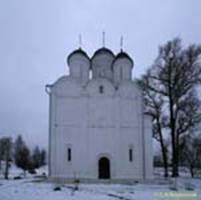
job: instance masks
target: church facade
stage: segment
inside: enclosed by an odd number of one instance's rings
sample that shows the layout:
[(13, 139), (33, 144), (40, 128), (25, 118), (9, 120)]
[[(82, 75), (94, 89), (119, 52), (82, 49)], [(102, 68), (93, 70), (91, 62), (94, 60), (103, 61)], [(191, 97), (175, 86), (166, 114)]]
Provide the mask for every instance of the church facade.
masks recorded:
[(106, 179), (113, 181), (125, 181), (144, 180), (152, 178), (153, 163), (152, 148), (152, 130), (150, 117), (144, 115), (144, 110), (142, 96), (141, 92), (136, 83), (132, 79), (133, 61), (128, 54), (122, 51), (116, 55), (109, 49), (104, 47), (97, 50), (91, 58), (81, 48), (74, 51), (68, 56), (67, 61), (69, 69), (69, 75), (62, 76), (53, 85), (47, 85), (47, 90), (49, 94), (49, 177), (55, 179), (74, 180), (75, 178), (84, 181), (96, 181)]

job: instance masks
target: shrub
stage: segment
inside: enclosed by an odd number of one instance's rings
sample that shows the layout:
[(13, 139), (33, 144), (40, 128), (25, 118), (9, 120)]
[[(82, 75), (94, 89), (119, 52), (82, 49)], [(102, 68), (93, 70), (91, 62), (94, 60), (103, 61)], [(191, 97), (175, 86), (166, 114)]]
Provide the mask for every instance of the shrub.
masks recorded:
[(61, 191), (61, 187), (60, 186), (56, 186), (56, 188), (55, 186), (53, 190), (56, 191)]
[(20, 176), (16, 176), (12, 179), (17, 180), (19, 180), (23, 178)]

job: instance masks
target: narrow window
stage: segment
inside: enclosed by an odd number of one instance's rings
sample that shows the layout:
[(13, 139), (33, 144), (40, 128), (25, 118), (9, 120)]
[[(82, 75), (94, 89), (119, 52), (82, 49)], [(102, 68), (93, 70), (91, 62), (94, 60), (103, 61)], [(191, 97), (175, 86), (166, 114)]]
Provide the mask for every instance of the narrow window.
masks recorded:
[(102, 94), (104, 92), (104, 88), (101, 84), (101, 86), (99, 86), (99, 92)]
[(71, 161), (71, 148), (67, 148), (67, 160), (70, 161)]
[(131, 147), (129, 150), (129, 161), (132, 162), (133, 160), (133, 149)]

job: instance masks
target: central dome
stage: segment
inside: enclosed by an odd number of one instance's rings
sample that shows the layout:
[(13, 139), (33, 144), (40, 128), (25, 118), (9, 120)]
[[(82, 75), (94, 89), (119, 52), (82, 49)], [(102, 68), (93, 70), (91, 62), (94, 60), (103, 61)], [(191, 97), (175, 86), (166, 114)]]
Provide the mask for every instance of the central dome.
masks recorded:
[(115, 57), (112, 51), (104, 47), (102, 48), (101, 48), (96, 51), (95, 52), (91, 59), (91, 66), (93, 74), (93, 78), (106, 78), (110, 80), (112, 80), (112, 64), (115, 58)]
[(114, 57), (114, 54), (110, 49), (103, 47), (95, 51), (93, 57), (92, 55), (92, 59), (99, 54), (109, 54)]

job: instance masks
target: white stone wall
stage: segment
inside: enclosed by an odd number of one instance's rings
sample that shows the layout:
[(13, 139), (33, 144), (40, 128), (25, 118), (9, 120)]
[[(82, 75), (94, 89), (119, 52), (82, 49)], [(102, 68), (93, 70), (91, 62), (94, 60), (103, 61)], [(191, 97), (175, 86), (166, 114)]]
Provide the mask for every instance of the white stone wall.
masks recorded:
[(113, 65), (114, 77), (114, 82), (116, 86), (120, 84), (123, 81), (127, 80), (131, 80), (131, 76), (132, 64), (130, 61), (125, 58), (121, 58), (121, 59), (116, 60)]
[[(110, 161), (110, 172), (112, 180), (140, 180), (152, 178), (153, 168), (152, 164), (153, 160), (152, 151), (152, 134), (151, 119), (144, 115), (144, 111), (141, 92), (137, 86), (131, 79), (131, 72), (133, 64), (130, 58), (120, 55), (117, 60), (111, 52), (103, 48), (99, 51), (95, 53), (91, 60), (88, 57), (83, 51), (79, 50), (71, 55), (68, 60), (71, 75), (62, 77), (52, 85), (50, 95), (49, 140), (49, 153), (50, 151), (49, 172), (51, 177), (74, 178), (98, 180), (98, 162), (101, 157), (106, 156)], [(67, 149), (71, 147), (72, 155), (72, 161), (67, 161)], [(129, 161), (129, 148), (133, 148), (133, 162)], [(92, 72), (92, 79), (89, 78), (90, 69)]]
[(86, 85), (89, 79), (89, 75), (90, 61), (89, 59), (81, 54), (75, 54), (70, 57), (69, 62), (70, 75), (72, 78), (76, 78), (80, 81), (82, 86)]
[(113, 59), (114, 61), (114, 56), (110, 55), (112, 54), (107, 53), (103, 54), (105, 53), (101, 53), (96, 55), (92, 58), (92, 67), (93, 77), (96, 78), (103, 77), (107, 78), (107, 79), (112, 81), (113, 80), (112, 65)]
[(145, 178), (148, 179), (152, 179), (153, 177), (153, 157), (152, 140), (152, 127), (151, 120), (150, 116), (145, 115), (144, 118), (144, 136), (145, 140), (144, 138), (145, 144)]
[[(50, 111), (51, 109), (50, 126), (50, 165), (52, 177), (59, 177), (74, 178), (75, 176), (81, 178), (94, 179), (98, 179), (98, 159), (104, 155), (110, 159), (111, 175), (111, 179), (143, 179), (144, 173), (149, 178), (152, 172), (151, 166), (152, 158), (150, 154), (151, 146), (150, 134), (151, 128), (147, 121), (144, 130), (143, 124), (144, 116), (142, 110), (142, 101), (140, 92), (133, 82), (129, 81), (122, 82), (118, 90), (115, 90), (111, 82), (104, 78), (94, 79), (90, 80), (84, 89), (75, 78), (64, 76), (55, 83), (52, 89)], [(67, 162), (67, 147), (72, 147), (72, 162)], [(131, 145), (133, 149), (133, 162), (129, 162), (129, 148)], [(100, 95), (99, 88), (101, 84), (104, 88), (104, 93)], [(143, 147), (144, 143), (146, 147), (144, 151), (147, 155), (143, 156)], [(145, 132), (145, 139), (143, 139), (143, 129)], [(146, 163), (144, 163), (143, 158), (146, 158)], [(144, 168), (147, 172), (142, 172)], [(142, 165), (146, 165), (145, 169)]]

